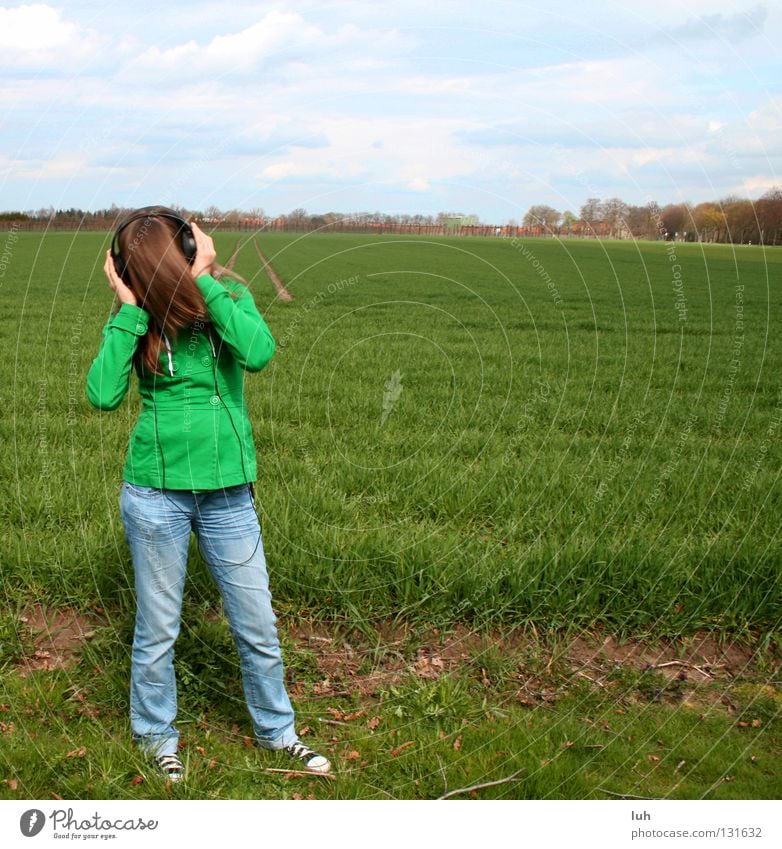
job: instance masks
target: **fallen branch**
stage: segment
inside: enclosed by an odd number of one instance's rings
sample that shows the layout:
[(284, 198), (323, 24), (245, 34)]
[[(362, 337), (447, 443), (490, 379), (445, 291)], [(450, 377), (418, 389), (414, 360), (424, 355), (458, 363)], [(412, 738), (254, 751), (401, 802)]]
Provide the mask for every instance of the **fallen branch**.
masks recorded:
[(600, 687), (601, 688), (605, 688), (605, 685), (602, 683), (580, 671), (576, 671), (576, 675), (583, 678)]
[(336, 776), (330, 773), (322, 773), (306, 770), (307, 771), (273, 768), (265, 768), (263, 772), (274, 774), (283, 774), (287, 776), (300, 777), (315, 777), (326, 778), (331, 780), (335, 780)]
[(446, 775), (444, 767), (442, 761), (438, 755), (436, 755), (440, 769), (443, 779), (444, 785), (444, 789), (447, 794), (448, 791), (448, 784)]
[(477, 790), (509, 783), (517, 779), (520, 773), (525, 771), (521, 768), (508, 777), (493, 781), (481, 783), (466, 787), (453, 790), (444, 794), (437, 799), (442, 800), (461, 794)]
[(683, 661), (674, 660), (658, 664), (650, 665), (650, 668), (655, 669), (659, 669), (674, 666), (681, 666), (693, 669), (708, 678), (714, 678), (711, 674), (700, 667), (694, 664)]
[(622, 794), (613, 792), (600, 787), (598, 787), (597, 791), (605, 793), (605, 794), (619, 798), (626, 799), (642, 800), (651, 801), (657, 801), (656, 797), (646, 797), (629, 794)]

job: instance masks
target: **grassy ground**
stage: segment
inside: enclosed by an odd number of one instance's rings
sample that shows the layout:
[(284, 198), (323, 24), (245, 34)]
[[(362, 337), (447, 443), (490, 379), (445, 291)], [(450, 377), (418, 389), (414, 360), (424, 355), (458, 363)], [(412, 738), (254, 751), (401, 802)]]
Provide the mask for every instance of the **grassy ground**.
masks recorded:
[[(1, 798), (206, 798), (431, 799), (456, 790), (514, 777), (511, 781), (457, 795), (476, 798), (594, 799), (621, 796), (684, 799), (778, 798), (782, 786), (777, 767), (782, 748), (779, 690), (767, 682), (779, 677), (779, 662), (733, 644), (720, 650), (708, 639), (673, 646), (605, 643), (604, 639), (568, 641), (529, 633), (421, 632), (397, 628), (369, 636), (344, 628), (283, 627), (289, 682), (304, 739), (331, 757), (335, 767), (334, 780), (268, 771), (291, 769), (284, 757), (254, 748), (228, 632), (223, 621), (191, 606), (184, 615), (189, 624), (178, 645), (181, 747), (189, 778), (185, 786), (168, 786), (129, 745), (127, 725), (128, 634), (116, 625), (99, 625), (70, 659), (64, 650), (27, 650), (28, 666), (5, 669), (0, 690)], [(68, 661), (64, 668), (51, 668), (55, 656)]]
[[(613, 243), (266, 234), (259, 241), (295, 301), (278, 302), (250, 244), (237, 260), (279, 344), (269, 368), (246, 382), (259, 459), (258, 503), (275, 597), (288, 622), (337, 623), (383, 650), (380, 628), (391, 619), (417, 630), (469, 628), (480, 633), (526, 626), (564, 640), (587, 629), (637, 639), (681, 638), (704, 632), (750, 645), (772, 664), (780, 625), (780, 427), (782, 423), (779, 252), (752, 247)], [(124, 704), (133, 609), (132, 571), (118, 516), (119, 481), (128, 435), (138, 409), (134, 395), (111, 415), (89, 408), (83, 382), (111, 304), (101, 270), (102, 234), (18, 234), (2, 279), (0, 467), (8, 492), (0, 504), (3, 598), (0, 702), (8, 705), (0, 764), (25, 795), (108, 795), (158, 793), (128, 747)], [(340, 761), (340, 781), (300, 784), (259, 771), (269, 758), (241, 746), (243, 713), (237, 684), (225, 700), (224, 682), (238, 680), (213, 649), (227, 638), (209, 618), (192, 625), (195, 610), (217, 610), (217, 594), (194, 548), (190, 584), (192, 642), (179, 648), (188, 753), (199, 776), (184, 793), (236, 796), (313, 791), (322, 795), (427, 797), (524, 768), (523, 780), (481, 793), (581, 798), (603, 789), (637, 795), (743, 797), (769, 793), (772, 756), (778, 755), (778, 695), (771, 667), (757, 666), (721, 683), (731, 704), (695, 711), (674, 700), (621, 701), (624, 682), (575, 680), (547, 707), (522, 705), (519, 681), (455, 668), (432, 680), (412, 673), (394, 689), (325, 703), (312, 691), (319, 679), (307, 665), (310, 650), (292, 643), (288, 664), (302, 676), (298, 713)], [(80, 666), (19, 677), (15, 663), (30, 650), (17, 622), (31, 604), (102, 616)], [(324, 731), (322, 706), (367, 714)], [(220, 256), (227, 259), (239, 235), (218, 234)], [(75, 691), (99, 707), (98, 716), (80, 713)], [(609, 723), (618, 736), (593, 727), (583, 719)]]

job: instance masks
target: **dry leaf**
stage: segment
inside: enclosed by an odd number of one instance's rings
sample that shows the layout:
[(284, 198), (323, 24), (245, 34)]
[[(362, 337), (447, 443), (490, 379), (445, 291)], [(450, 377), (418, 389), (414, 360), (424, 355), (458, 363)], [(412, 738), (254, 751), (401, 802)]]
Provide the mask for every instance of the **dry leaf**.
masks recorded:
[(396, 757), (403, 751), (416, 743), (412, 740), (404, 743), (397, 747), (392, 749), (390, 753), (392, 757)]
[(457, 751), (460, 750), (462, 743), (462, 737), (460, 736), (454, 741), (453, 745), (453, 749)]
[(248, 736), (243, 736), (242, 741), (244, 747), (249, 748), (253, 748), (254, 744), (252, 738)]
[(136, 786), (142, 783), (143, 783), (143, 779), (141, 775), (135, 775), (130, 782), (132, 786)]
[(87, 748), (83, 746), (78, 749), (74, 750), (67, 753), (66, 758), (70, 759), (74, 757), (84, 757), (87, 752)]
[(378, 715), (374, 717), (370, 718), (367, 724), (368, 728), (373, 731), (377, 728), (381, 721), (381, 719)]
[(343, 712), (339, 710), (334, 708), (329, 707), (325, 709), (334, 719), (339, 720), (343, 720), (344, 716)]
[(15, 779), (8, 779), (3, 783), (6, 783), (10, 789), (16, 791), (18, 787), (18, 780), (14, 778)]
[(367, 711), (364, 709), (358, 711), (344, 716), (344, 721), (351, 721), (366, 715)]
[(205, 751), (204, 747), (200, 746), (195, 746), (196, 750), (200, 755), (205, 756)]
[(656, 755), (652, 754), (647, 755), (649, 762), (656, 762), (660, 761), (660, 757)]
[(758, 728), (762, 726), (762, 721), (759, 719), (753, 719), (751, 722), (751, 727), (756, 728)]
[(740, 728), (744, 728), (749, 727), (749, 723), (745, 721), (736, 721), (736, 726)]
[(300, 738), (301, 737), (306, 736), (306, 735), (311, 733), (311, 730), (310, 726), (304, 726), (298, 733)]
[(348, 754), (346, 759), (349, 760), (358, 760), (360, 759), (360, 755), (358, 751), (353, 750)]
[(565, 741), (563, 744), (564, 747), (569, 748), (573, 746), (574, 745), (573, 741), (567, 740), (569, 741)]

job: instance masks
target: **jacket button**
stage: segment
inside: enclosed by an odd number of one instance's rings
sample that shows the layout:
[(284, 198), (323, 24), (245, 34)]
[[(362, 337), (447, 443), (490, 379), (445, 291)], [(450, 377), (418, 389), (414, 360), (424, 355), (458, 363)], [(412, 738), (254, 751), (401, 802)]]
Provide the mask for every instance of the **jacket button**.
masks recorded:
[(220, 397), (215, 395), (210, 398), (210, 403), (214, 406), (218, 406), (221, 402)]
[(202, 356), (201, 362), (204, 367), (209, 366), (211, 363), (211, 359), (208, 355), (203, 357)]
[(141, 323), (137, 323), (136, 328), (136, 332), (140, 334), (145, 334), (146, 330), (145, 326)]

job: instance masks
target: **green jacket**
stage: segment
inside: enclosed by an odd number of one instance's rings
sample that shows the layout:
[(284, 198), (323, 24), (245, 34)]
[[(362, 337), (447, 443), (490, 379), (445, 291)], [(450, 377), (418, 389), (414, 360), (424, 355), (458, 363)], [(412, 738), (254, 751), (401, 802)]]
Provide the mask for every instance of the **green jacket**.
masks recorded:
[[(144, 371), (137, 382), (144, 407), (132, 432), (122, 478), (133, 484), (167, 489), (210, 490), (256, 481), (256, 459), (252, 431), (243, 393), (243, 371), (259, 372), (270, 360), (275, 350), (275, 340), (258, 310), (247, 287), (233, 281), (219, 282), (206, 273), (195, 280), (205, 299), (212, 328), (212, 341), (199, 323), (180, 332), (176, 341), (171, 340), (171, 365), (165, 346), (161, 351), (162, 376)], [(87, 396), (92, 405), (102, 410), (115, 410), (121, 403), (129, 387), (133, 356), (141, 337), (146, 333), (150, 314), (138, 306), (123, 304), (104, 327), (101, 347), (87, 374)]]

